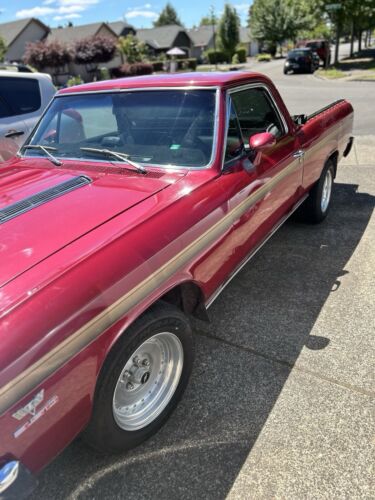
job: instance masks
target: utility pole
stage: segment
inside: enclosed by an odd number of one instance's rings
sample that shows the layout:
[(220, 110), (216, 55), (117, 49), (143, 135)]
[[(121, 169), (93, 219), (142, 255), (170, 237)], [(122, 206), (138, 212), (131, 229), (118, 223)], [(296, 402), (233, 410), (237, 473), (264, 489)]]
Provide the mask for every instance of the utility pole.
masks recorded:
[(215, 69), (217, 70), (216, 48), (216, 19), (214, 7), (212, 4), (210, 8), (211, 19), (211, 23), (213, 31), (213, 41), (215, 56)]

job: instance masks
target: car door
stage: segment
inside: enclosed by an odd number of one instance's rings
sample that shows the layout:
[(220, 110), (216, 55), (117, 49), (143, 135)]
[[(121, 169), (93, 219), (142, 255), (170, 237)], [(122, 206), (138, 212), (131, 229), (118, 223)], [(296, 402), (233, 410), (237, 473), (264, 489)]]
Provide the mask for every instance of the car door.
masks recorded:
[[(298, 139), (294, 135), (276, 104), (269, 89), (264, 84), (256, 84), (230, 90), (227, 97), (228, 115), (228, 126), (227, 143), (222, 175), (231, 176), (231, 191), (230, 210), (234, 210), (239, 214), (234, 223), (232, 238), (233, 244), (231, 251), (233, 265), (237, 265), (268, 236), (292, 208), (296, 202), (302, 181), (303, 165)], [(269, 130), (276, 137), (276, 144), (256, 153), (248, 147), (250, 136)]]

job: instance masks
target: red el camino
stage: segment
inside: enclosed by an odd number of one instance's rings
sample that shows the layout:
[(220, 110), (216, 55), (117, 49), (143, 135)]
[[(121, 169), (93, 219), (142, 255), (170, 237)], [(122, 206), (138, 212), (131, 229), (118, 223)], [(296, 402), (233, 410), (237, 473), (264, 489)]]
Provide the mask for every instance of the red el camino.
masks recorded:
[(32, 491), (36, 474), (80, 433), (85, 441), (98, 450), (116, 452), (132, 448), (156, 432), (172, 412), (187, 385), (194, 358), (194, 335), (189, 322), (189, 315), (207, 319), (207, 309), (222, 289), (297, 207), (306, 220), (317, 224), (327, 216), (338, 162), (351, 149), (353, 110), (348, 102), (340, 100), (314, 114), (291, 117), (272, 82), (263, 75), (247, 72), (231, 72), (140, 77), (88, 84), (62, 90), (55, 97), (17, 157), (0, 165), (0, 497), (21, 497)]

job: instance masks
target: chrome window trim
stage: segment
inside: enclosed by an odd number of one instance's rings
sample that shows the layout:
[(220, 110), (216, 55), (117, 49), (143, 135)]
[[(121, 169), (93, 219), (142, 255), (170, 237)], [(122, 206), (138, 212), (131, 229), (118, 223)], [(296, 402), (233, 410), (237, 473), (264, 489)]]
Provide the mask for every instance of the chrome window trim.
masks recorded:
[[(225, 99), (226, 106), (225, 119), (226, 119), (224, 140), (225, 142), (222, 154), (221, 167), (221, 171), (223, 171), (225, 166), (225, 153), (229, 124), (229, 120), (230, 106), (232, 101), (230, 96), (234, 93), (254, 88), (262, 87), (266, 91), (270, 98), (275, 110), (279, 117), (284, 127), (284, 132), (283, 137), (289, 132), (289, 128), (286, 121), (284, 116), (281, 112), (268, 86), (261, 82), (254, 82), (254, 83), (242, 85), (227, 89)], [(241, 156), (240, 154), (239, 156), (229, 161), (232, 161), (240, 158)]]
[[(215, 90), (215, 104), (213, 140), (210, 160), (208, 164), (201, 167), (197, 167), (181, 165), (167, 165), (139, 162), (141, 165), (168, 170), (177, 170), (181, 169), (198, 170), (206, 170), (212, 167), (215, 162), (216, 153), (218, 142), (220, 95), (220, 86), (193, 86), (153, 87), (130, 88), (122, 89), (116, 89), (97, 91), (85, 91), (62, 94), (56, 94), (45, 109), (39, 120), (30, 134), (28, 139), (24, 144), (29, 144), (39, 129), (41, 121), (51, 106), (55, 99), (59, 99), (70, 96), (113, 93), (141, 91), (148, 91), (189, 90)], [(60, 157), (61, 161), (70, 160), (82, 162), (94, 161), (86, 158), (66, 157)], [(18, 150), (17, 156), (21, 158), (46, 158), (42, 155), (32, 155), (34, 156), (21, 155)], [(117, 161), (99, 160), (95, 160), (95, 162), (116, 164), (120, 166), (124, 162)], [(56, 155), (57, 159), (60, 156)]]
[(289, 128), (284, 116), (281, 112), (269, 88), (266, 84), (261, 82), (257, 83), (247, 84), (230, 89), (229, 88), (227, 92), (229, 95), (238, 92), (254, 88), (258, 88), (260, 87), (264, 89), (268, 95), (272, 104), (284, 127), (284, 132), (283, 136), (289, 132)]

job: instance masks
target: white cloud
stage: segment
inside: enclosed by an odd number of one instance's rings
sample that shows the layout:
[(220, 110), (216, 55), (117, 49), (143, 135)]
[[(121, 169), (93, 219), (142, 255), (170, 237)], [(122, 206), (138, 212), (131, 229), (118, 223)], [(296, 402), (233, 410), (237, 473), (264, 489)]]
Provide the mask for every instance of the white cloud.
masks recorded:
[(158, 18), (159, 14), (155, 12), (149, 10), (145, 10), (131, 9), (126, 14), (126, 18), (131, 19), (139, 17), (154, 19)]
[(68, 15), (72, 16), (73, 14), (77, 14), (77, 18), (79, 12), (83, 12), (93, 5), (97, 4), (100, 0), (44, 0), (43, 5), (45, 6), (38, 6), (28, 9), (23, 9), (16, 12), (16, 18), (22, 18), (44, 16), (49, 16), (54, 15), (54, 21), (56, 17), (68, 19)]
[(53, 20), (59, 21), (58, 20), (72, 19), (79, 18), (82, 16), (80, 14), (76, 14), (72, 13), (74, 14), (60, 15), (55, 16), (54, 15)]
[(44, 16), (52, 14), (55, 12), (55, 9), (50, 7), (33, 7), (35, 8), (27, 9), (23, 9), (21, 10), (16, 12), (16, 17), (19, 18), (36, 17), (40, 16)]

